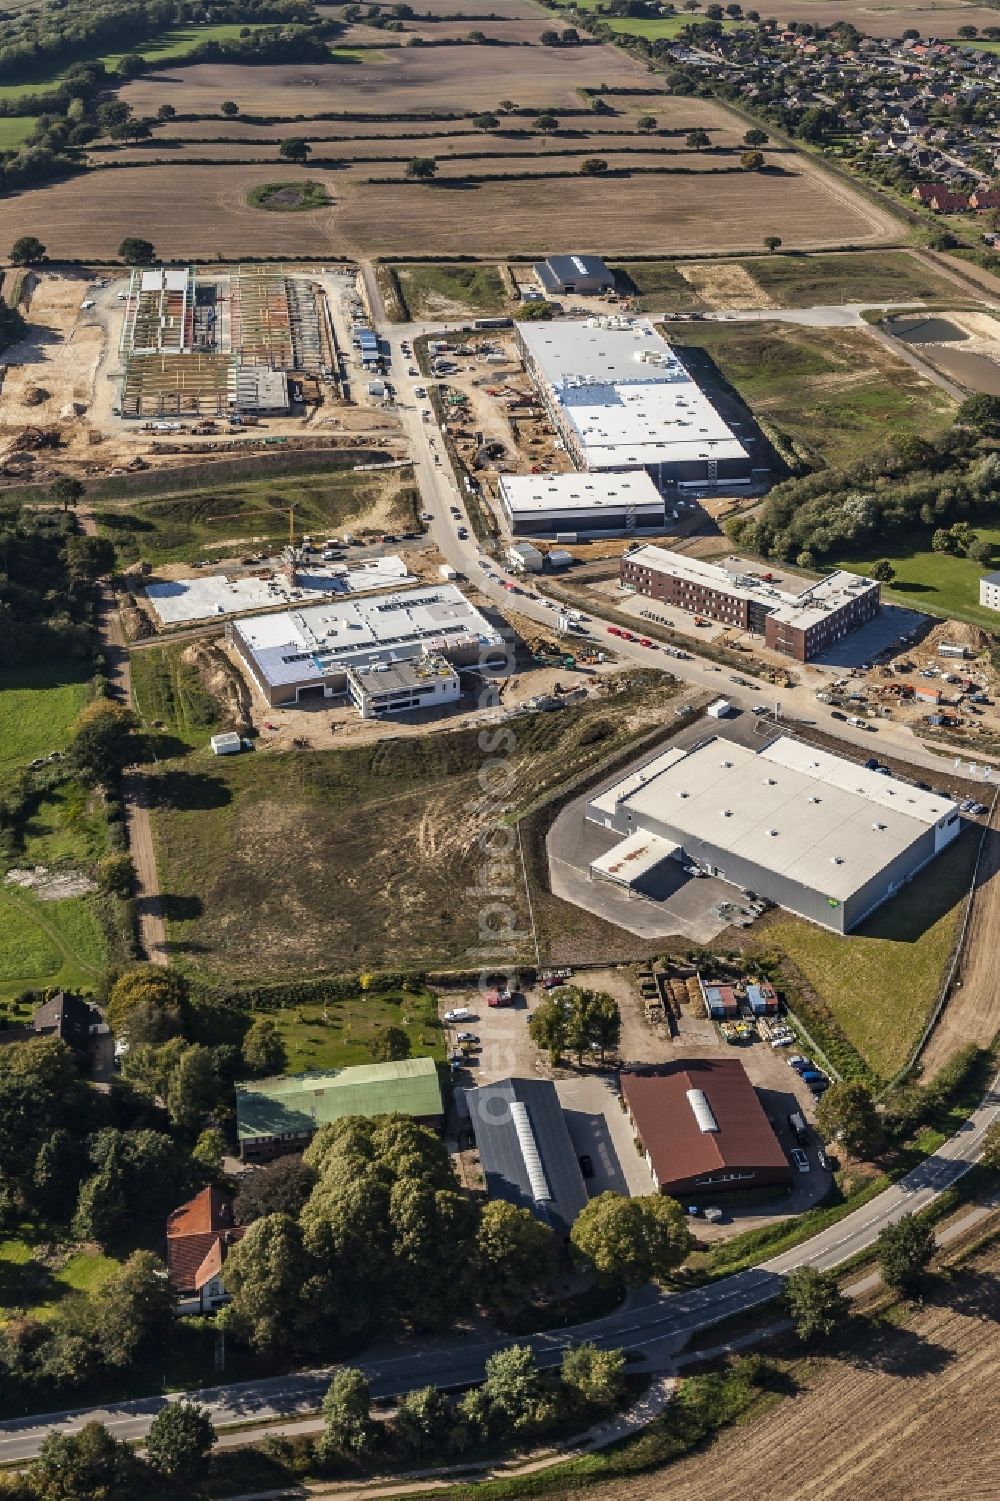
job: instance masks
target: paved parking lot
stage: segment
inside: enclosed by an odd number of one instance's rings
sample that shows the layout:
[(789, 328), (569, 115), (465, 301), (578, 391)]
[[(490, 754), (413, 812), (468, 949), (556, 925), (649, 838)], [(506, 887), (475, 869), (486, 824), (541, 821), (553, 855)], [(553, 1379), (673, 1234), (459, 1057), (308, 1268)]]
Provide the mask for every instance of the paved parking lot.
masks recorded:
[(590, 1075), (556, 1080), (556, 1089), (573, 1144), (579, 1156), (589, 1156), (594, 1166), (594, 1176), (585, 1183), (591, 1197), (608, 1190), (633, 1196), (651, 1194), (654, 1190), (648, 1166), (637, 1151), (627, 1118), (618, 1103), (616, 1082), (613, 1075)]

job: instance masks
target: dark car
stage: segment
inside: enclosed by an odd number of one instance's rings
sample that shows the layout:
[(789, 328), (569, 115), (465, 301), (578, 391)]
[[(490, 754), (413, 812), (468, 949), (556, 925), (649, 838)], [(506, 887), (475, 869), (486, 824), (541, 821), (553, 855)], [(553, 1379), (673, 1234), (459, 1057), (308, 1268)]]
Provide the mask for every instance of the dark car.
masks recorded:
[(585, 1179), (592, 1179), (595, 1173), (593, 1161), (590, 1156), (585, 1154), (579, 1157), (579, 1161), (581, 1172)]
[(831, 710), (831, 718), (841, 721), (845, 721), (847, 717), (846, 713), (836, 710)]

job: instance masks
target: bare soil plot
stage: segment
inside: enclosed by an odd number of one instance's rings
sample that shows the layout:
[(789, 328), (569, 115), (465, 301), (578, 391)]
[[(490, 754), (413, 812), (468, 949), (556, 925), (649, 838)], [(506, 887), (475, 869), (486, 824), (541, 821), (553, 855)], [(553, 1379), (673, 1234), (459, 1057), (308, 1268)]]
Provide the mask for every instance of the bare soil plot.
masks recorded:
[(968, 4), (962, 0), (874, 0), (787, 0), (769, 12), (782, 22), (790, 20), (807, 21), (817, 26), (828, 26), (843, 22), (853, 24), (862, 32), (875, 37), (900, 37), (907, 28), (918, 28), (923, 37), (933, 36), (943, 38), (956, 37), (958, 26), (971, 24), (980, 28), (997, 25), (996, 12), (987, 7)]
[(746, 267), (732, 262), (681, 265), (677, 268), (680, 274), (690, 285), (697, 295), (699, 303), (710, 308), (739, 308), (760, 309), (774, 307), (775, 303), (760, 287)]
[[(929, 1501), (993, 1501), (997, 1487), (985, 1437), (1000, 1419), (1000, 1345), (995, 1313), (1000, 1292), (1000, 1250), (994, 1247), (940, 1290), (937, 1298), (898, 1328), (887, 1325), (873, 1337), (870, 1348), (837, 1359), (821, 1358), (794, 1368), (798, 1388), (793, 1407), (779, 1399), (761, 1415), (733, 1426), (704, 1451), (645, 1476), (628, 1475), (627, 1493), (631, 1501), (745, 1501), (749, 1495), (775, 1501)], [(618, 1501), (624, 1490), (621, 1480), (587, 1489), (592, 1501)]]
[(372, 185), (336, 178), (343, 201), (336, 213), (335, 239), (347, 254), (409, 254), (417, 244), (428, 254), (532, 254), (551, 248), (553, 234), (581, 250), (620, 256), (637, 253), (756, 248), (765, 234), (778, 234), (786, 244), (806, 248), (842, 243), (878, 242), (893, 231), (894, 223), (856, 195), (799, 163), (785, 176), (768, 179), (738, 174), (715, 175), (637, 176), (630, 179), (485, 183), (468, 187)]
[(382, 53), (380, 61), (350, 64), (257, 66), (204, 64), (164, 71), (138, 79), (119, 92), (138, 115), (154, 114), (163, 103), (171, 103), (179, 113), (217, 114), (220, 99), (234, 99), (244, 113), (290, 116), (369, 108), (380, 113), (488, 109), (507, 96), (523, 106), (581, 107), (580, 88), (605, 82), (610, 86), (642, 86), (650, 75), (619, 49), (608, 46), (564, 50), (540, 47), (498, 48), (462, 45), (435, 49), (399, 49)]
[[(141, 230), (167, 258), (234, 256), (251, 256), (255, 254), (321, 256), (336, 249), (334, 208), (285, 215), (248, 206), (246, 192), (263, 181), (302, 181), (301, 167), (262, 166), (185, 168), (181, 166), (109, 169), (27, 191), (5, 201), (5, 226), (11, 239), (25, 233), (38, 234), (54, 258), (63, 255), (97, 259), (114, 253), (122, 237)], [(339, 180), (332, 174), (310, 169), (309, 178), (322, 182), (335, 202)]]
[(0, 450), (6, 449), (10, 440), (28, 425), (51, 426), (89, 407), (94, 374), (102, 351), (102, 334), (98, 325), (77, 324), (88, 278), (41, 273), (33, 282), (26, 314), (30, 321), (27, 337), (5, 351), (0, 376)]

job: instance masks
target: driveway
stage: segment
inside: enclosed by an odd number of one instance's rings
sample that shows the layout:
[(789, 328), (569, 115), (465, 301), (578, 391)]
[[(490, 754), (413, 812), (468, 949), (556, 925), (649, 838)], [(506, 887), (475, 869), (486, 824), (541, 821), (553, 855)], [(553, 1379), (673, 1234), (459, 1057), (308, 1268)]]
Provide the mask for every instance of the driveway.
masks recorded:
[(617, 1087), (614, 1075), (594, 1074), (556, 1079), (555, 1086), (574, 1147), (578, 1155), (588, 1155), (594, 1164), (594, 1178), (585, 1181), (591, 1197), (608, 1190), (631, 1196), (647, 1195), (654, 1192), (651, 1175), (645, 1161), (636, 1150), (633, 1135), (627, 1119), (618, 1102)]

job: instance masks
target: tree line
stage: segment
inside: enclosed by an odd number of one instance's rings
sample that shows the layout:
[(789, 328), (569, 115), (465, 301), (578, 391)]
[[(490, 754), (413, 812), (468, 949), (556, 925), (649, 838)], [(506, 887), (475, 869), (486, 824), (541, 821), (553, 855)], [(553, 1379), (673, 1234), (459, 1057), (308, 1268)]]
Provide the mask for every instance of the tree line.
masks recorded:
[(965, 400), (952, 427), (932, 440), (903, 433), (879, 449), (851, 463), (780, 483), (771, 490), (753, 516), (735, 517), (725, 524), (728, 536), (740, 549), (809, 568), (829, 557), (844, 557), (913, 529), (924, 529), (935, 550), (962, 553), (980, 564), (989, 564), (992, 550), (976, 536), (975, 518), (991, 519), (1000, 499), (1000, 398), (979, 395)]

